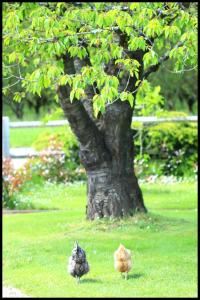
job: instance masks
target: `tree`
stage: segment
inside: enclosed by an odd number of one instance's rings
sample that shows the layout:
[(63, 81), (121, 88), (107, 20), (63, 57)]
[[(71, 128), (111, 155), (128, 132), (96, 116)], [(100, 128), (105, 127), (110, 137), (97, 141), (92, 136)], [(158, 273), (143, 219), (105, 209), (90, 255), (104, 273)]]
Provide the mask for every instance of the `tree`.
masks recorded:
[[(91, 219), (107, 216), (119, 217), (132, 214), (137, 211), (146, 211), (141, 190), (133, 168), (134, 151), (133, 146), (133, 132), (131, 128), (131, 122), (134, 111), (139, 107), (155, 105), (155, 101), (160, 101), (158, 88), (152, 88), (147, 79), (152, 72), (156, 72), (163, 63), (169, 59), (173, 61), (174, 70), (179, 71), (196, 65), (197, 41), (197, 27), (196, 6), (195, 2), (190, 5), (186, 2), (142, 2), (124, 3), (41, 2), (4, 3), (3, 16), (4, 68), (7, 73), (10, 65), (14, 63), (21, 65), (24, 69), (28, 68), (29, 60), (33, 61), (33, 72), (17, 75), (15, 84), (20, 83), (25, 90), (40, 95), (43, 88), (49, 88), (57, 91), (56, 99), (60, 104), (80, 144), (80, 157), (88, 176), (88, 201), (86, 209), (87, 217)], [(9, 87), (4, 87), (5, 94)]]

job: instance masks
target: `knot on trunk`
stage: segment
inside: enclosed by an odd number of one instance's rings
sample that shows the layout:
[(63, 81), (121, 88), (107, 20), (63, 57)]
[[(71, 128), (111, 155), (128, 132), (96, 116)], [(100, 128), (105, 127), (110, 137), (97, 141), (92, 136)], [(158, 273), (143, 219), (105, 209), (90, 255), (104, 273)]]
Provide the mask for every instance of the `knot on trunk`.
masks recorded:
[(110, 160), (108, 153), (104, 152), (100, 152), (90, 149), (89, 151), (88, 147), (84, 148), (85, 147), (81, 147), (81, 149), (79, 153), (80, 160), (81, 162), (84, 166), (86, 170), (93, 170), (108, 166), (108, 160)]

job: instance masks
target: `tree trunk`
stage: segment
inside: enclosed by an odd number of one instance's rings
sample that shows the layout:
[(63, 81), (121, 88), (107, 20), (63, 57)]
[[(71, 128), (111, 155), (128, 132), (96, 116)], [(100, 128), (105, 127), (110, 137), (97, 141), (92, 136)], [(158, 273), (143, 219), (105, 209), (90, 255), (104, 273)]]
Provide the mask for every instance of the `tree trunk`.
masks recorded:
[[(133, 170), (133, 161), (134, 157), (133, 144), (133, 132), (131, 128), (131, 124), (133, 111), (128, 101), (117, 101), (106, 107), (105, 113), (96, 120), (92, 114), (92, 100), (93, 96), (91, 88), (86, 91), (87, 98), (77, 101), (70, 102), (69, 98), (70, 92), (70, 85), (57, 87), (61, 106), (70, 125), (80, 144), (80, 159), (86, 170), (88, 177), (88, 202), (86, 208), (87, 218), (91, 220), (104, 217), (121, 217), (132, 214), (137, 211), (146, 212), (141, 191), (139, 187), (138, 182)], [(80, 71), (80, 61), (71, 59), (69, 55), (64, 61), (65, 74), (73, 74)], [(119, 86), (124, 90), (127, 80), (123, 79)], [(134, 86), (134, 82), (130, 83)]]
[(101, 130), (105, 143), (105, 148), (109, 151), (110, 155), (106, 160), (102, 160), (102, 163), (97, 165), (95, 160), (90, 151), (86, 151), (86, 147), (80, 146), (80, 157), (82, 162), (86, 169), (88, 177), (87, 194), (88, 192), (88, 201), (86, 209), (88, 219), (92, 219), (112, 216), (113, 217), (122, 217), (126, 215), (133, 215), (134, 212), (139, 211), (146, 212), (141, 191), (133, 169), (133, 160), (134, 156), (133, 147), (133, 132), (131, 129), (132, 111), (128, 102), (120, 102), (120, 101), (107, 108), (106, 112), (101, 121)]
[(111, 169), (101, 169), (90, 172), (87, 172), (88, 176), (88, 183), (87, 187), (88, 201), (86, 208), (87, 218), (91, 220), (98, 218), (107, 217), (121, 217), (129, 215), (133, 215), (136, 211), (146, 212), (144, 205), (141, 191), (138, 184), (137, 179), (134, 174), (120, 176), (113, 173)]

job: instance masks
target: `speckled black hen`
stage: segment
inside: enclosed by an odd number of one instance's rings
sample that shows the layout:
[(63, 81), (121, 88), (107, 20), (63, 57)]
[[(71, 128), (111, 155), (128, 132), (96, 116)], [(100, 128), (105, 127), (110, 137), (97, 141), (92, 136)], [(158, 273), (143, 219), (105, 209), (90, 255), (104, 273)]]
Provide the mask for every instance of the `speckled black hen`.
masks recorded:
[(79, 283), (80, 281), (80, 277), (89, 272), (89, 265), (86, 259), (86, 255), (84, 250), (80, 247), (79, 246), (77, 242), (76, 241), (74, 249), (72, 250), (72, 254), (69, 259), (68, 270), (69, 274), (78, 279), (77, 280)]

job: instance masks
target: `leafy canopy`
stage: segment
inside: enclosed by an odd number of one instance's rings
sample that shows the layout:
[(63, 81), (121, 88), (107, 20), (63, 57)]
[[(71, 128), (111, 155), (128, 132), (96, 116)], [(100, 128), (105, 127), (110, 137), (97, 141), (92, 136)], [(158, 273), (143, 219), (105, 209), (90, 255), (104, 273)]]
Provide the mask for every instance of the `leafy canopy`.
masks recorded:
[[(22, 85), (23, 92), (17, 92), (14, 96), (14, 101), (20, 101), (26, 92), (36, 93), (40, 96), (42, 90), (47, 88), (54, 90), (63, 85), (70, 87), (70, 101), (79, 100), (87, 98), (87, 88), (91, 86), (94, 92), (92, 99), (95, 117), (100, 112), (104, 112), (106, 106), (119, 99), (123, 101), (129, 100), (131, 106), (135, 105), (135, 96), (139, 106), (150, 108), (152, 103), (161, 102), (159, 94), (159, 88), (153, 89), (147, 80), (148, 75), (158, 69), (159, 65), (169, 59), (173, 60), (174, 72), (180, 72), (187, 68), (195, 68), (197, 63), (197, 20), (195, 3), (191, 4), (189, 8), (178, 2), (145, 2), (123, 3), (109, 2), (105, 3), (55, 2), (3, 2), (3, 54), (4, 94), (16, 84)], [(74, 73), (65, 71), (64, 61), (71, 58), (84, 62), (80, 69)], [(8, 77), (13, 82), (7, 84)]]

